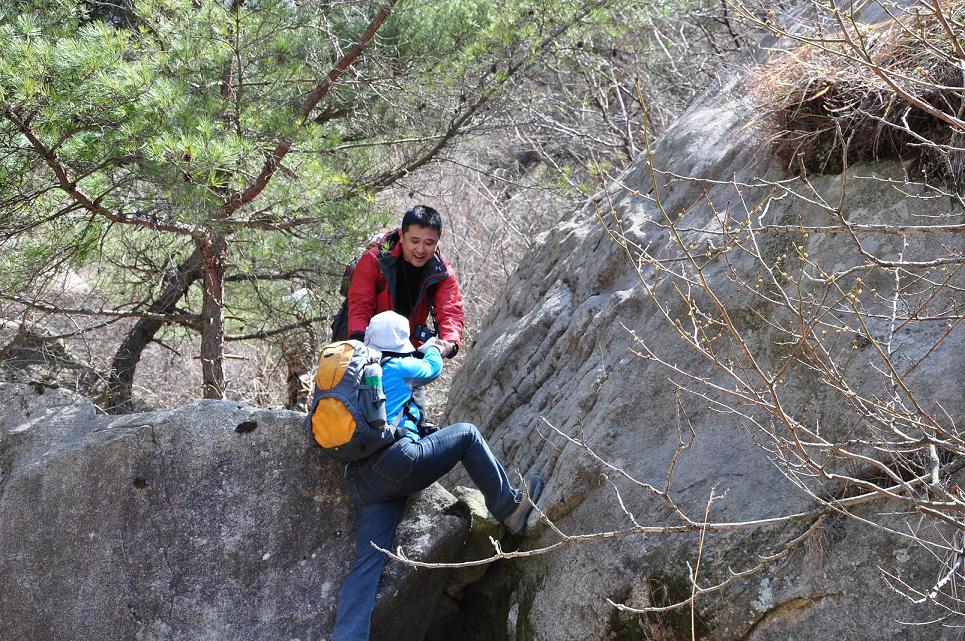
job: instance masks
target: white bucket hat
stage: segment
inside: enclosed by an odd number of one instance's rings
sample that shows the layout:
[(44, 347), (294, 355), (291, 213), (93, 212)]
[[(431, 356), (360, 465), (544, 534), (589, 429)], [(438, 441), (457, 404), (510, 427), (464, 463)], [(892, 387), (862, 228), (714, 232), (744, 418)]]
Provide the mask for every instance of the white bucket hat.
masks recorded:
[(364, 343), (368, 346), (379, 351), (401, 353), (410, 353), (416, 350), (409, 340), (410, 331), (408, 319), (394, 311), (386, 311), (373, 316), (366, 330)]

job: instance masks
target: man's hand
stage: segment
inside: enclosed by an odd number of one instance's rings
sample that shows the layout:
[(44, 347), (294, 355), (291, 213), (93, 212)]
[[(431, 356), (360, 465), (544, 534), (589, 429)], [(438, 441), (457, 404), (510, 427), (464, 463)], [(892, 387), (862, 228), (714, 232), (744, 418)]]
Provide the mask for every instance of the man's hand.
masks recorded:
[(420, 352), (425, 353), (428, 348), (437, 348), (443, 357), (447, 357), (454, 349), (454, 343), (446, 341), (437, 337), (432, 337), (418, 348)]
[(448, 358), (453, 352), (454, 344), (450, 342), (446, 341), (442, 339), (437, 339), (440, 345), (440, 349), (442, 356)]
[(439, 344), (440, 340), (435, 337), (432, 337), (419, 346), (417, 349), (420, 353), (426, 354), (430, 348), (434, 348), (440, 351), (441, 355), (443, 347)]

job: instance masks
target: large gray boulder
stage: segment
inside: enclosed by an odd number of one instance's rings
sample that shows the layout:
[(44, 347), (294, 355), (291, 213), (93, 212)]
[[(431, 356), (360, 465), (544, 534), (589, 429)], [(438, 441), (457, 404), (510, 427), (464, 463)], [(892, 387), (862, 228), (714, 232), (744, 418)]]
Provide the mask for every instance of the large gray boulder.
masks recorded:
[[(661, 489), (675, 460), (669, 497), (697, 522), (712, 491), (719, 495), (710, 512), (711, 522), (738, 522), (806, 512), (819, 507), (810, 492), (826, 497), (854, 495), (858, 489), (799, 478), (794, 482), (766, 450), (768, 437), (714, 403), (734, 401), (704, 384), (727, 380), (675, 335), (642, 284), (652, 284), (672, 315), (686, 319), (686, 307), (669, 280), (644, 265), (642, 282), (627, 251), (609, 237), (597, 214), (602, 212), (610, 229), (622, 229), (628, 240), (679, 266), (679, 255), (655, 202), (651, 174), (645, 156), (602, 193), (543, 236), (509, 281), (453, 382), (447, 418), (477, 422), (498, 455), (526, 473), (539, 470), (549, 479), (540, 505), (566, 534), (598, 533), (641, 525), (679, 525), (662, 502), (619, 472)], [(706, 587), (753, 566), (807, 532), (788, 556), (697, 600), (695, 619), (697, 639), (756, 641), (845, 639), (926, 640), (959, 638), (955, 628), (898, 623), (936, 621), (949, 612), (911, 603), (891, 587), (929, 590), (942, 575), (949, 550), (920, 545), (909, 533), (954, 546), (953, 531), (934, 521), (923, 529), (920, 515), (906, 506), (880, 501), (852, 508), (854, 517), (814, 516), (771, 526), (710, 534), (699, 549), (700, 533), (650, 535), (580, 544), (504, 568), (490, 577), (494, 587), (514, 575), (514, 594), (500, 611), (507, 632), (485, 638), (555, 641), (563, 639), (691, 639), (691, 609), (643, 615), (620, 613), (607, 600), (635, 607), (669, 604), (690, 597), (690, 571), (700, 559), (700, 584)], [(855, 165), (845, 173), (782, 183), (808, 198), (797, 198), (761, 180), (788, 180), (749, 124), (759, 112), (740, 79), (728, 82), (693, 105), (659, 141), (653, 159), (664, 210), (680, 220), (686, 245), (701, 248), (720, 242), (721, 211), (745, 220), (744, 204), (768, 224), (835, 225), (818, 201), (837, 204), (842, 197), (851, 223), (891, 225), (920, 224), (936, 214), (959, 225), (964, 219), (953, 199), (910, 200), (901, 184), (906, 170), (898, 161)], [(945, 324), (909, 323), (891, 343), (904, 368), (926, 356), (904, 380), (927, 410), (961, 425), (965, 374), (962, 327), (950, 332), (934, 351), (928, 351), (946, 329)], [(768, 316), (737, 280), (755, 284), (761, 266), (735, 251), (704, 270), (762, 365), (773, 372), (788, 353), (790, 343), (770, 325), (787, 319)], [(795, 365), (779, 392), (787, 409), (834, 440), (862, 427), (848, 401), (817, 374)], [(799, 244), (812, 260), (841, 272), (863, 262), (847, 234), (787, 234), (761, 237), (763, 259), (773, 261)], [(865, 235), (865, 249), (888, 260), (921, 260), (962, 251), (961, 235), (910, 236), (904, 248), (900, 236)], [(880, 355), (855, 333), (830, 348), (839, 362), (849, 362), (847, 381), (860, 394), (883, 394)], [(876, 315), (887, 306), (867, 291), (887, 291), (894, 274), (880, 269), (869, 276), (862, 299)], [(705, 379), (689, 379), (635, 353), (643, 351), (632, 331), (668, 364)], [(548, 425), (585, 442), (613, 467), (603, 466), (582, 447), (555, 434)], [(559, 540), (555, 532), (537, 526), (531, 548)], [(887, 315), (868, 319), (870, 332), (881, 338), (889, 325)], [(866, 475), (869, 470), (832, 461), (827, 471)], [(928, 310), (937, 313), (954, 302), (946, 289)], [(957, 266), (945, 275), (956, 288), (963, 285)], [(680, 393), (678, 384), (704, 392), (704, 397)], [(962, 483), (960, 472), (945, 483)]]
[(0, 319), (0, 380), (11, 382), (21, 382), (53, 388), (64, 387), (92, 398), (103, 392), (104, 382), (94, 369), (78, 361), (70, 352), (62, 340), (40, 325), (27, 325)]
[[(229, 402), (201, 401), (174, 410), (113, 417), (98, 415), (91, 403), (66, 390), (0, 382), (0, 638), (22, 641), (239, 640), (316, 641), (329, 638), (341, 583), (354, 555), (354, 513), (345, 496), (341, 467), (323, 458), (302, 428), (300, 414), (261, 410)], [(401, 641), (421, 638), (431, 622), (431, 606), (446, 587), (446, 573), (413, 570), (390, 561), (374, 616), (374, 639)], [(437, 484), (410, 502), (399, 530), (410, 557), (442, 561), (457, 557), (468, 527), (468, 514)]]

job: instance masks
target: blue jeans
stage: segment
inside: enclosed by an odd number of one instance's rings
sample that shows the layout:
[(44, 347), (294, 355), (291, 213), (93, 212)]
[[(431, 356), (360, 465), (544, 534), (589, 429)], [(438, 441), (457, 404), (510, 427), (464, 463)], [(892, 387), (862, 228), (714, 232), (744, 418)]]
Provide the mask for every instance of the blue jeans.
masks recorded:
[(459, 423), (439, 430), (417, 442), (405, 437), (365, 460), (354, 462), (347, 466), (348, 491), (356, 510), (356, 557), (342, 587), (332, 641), (368, 641), (371, 616), (382, 570), (388, 557), (371, 547), (370, 541), (384, 549), (391, 549), (396, 528), (407, 497), (431, 485), (461, 461), (475, 484), (483, 494), (490, 513), (501, 521), (513, 512), (522, 496), (520, 491), (512, 487), (505, 469), (493, 455), (486, 441), (475, 426), (467, 423)]

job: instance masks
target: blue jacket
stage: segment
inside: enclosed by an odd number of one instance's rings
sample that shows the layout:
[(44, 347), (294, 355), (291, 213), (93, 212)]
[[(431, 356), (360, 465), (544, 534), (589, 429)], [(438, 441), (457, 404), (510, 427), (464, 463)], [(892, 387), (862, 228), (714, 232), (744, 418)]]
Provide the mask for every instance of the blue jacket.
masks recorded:
[(422, 359), (411, 356), (391, 358), (384, 362), (382, 380), (386, 401), (386, 415), (389, 423), (402, 426), (415, 441), (419, 439), (417, 424), (421, 412), (413, 402), (409, 405), (412, 418), (406, 417), (400, 425), (399, 420), (405, 404), (412, 396), (412, 391), (416, 387), (428, 384), (441, 374), (443, 365), (442, 357), (438, 349), (430, 348)]

